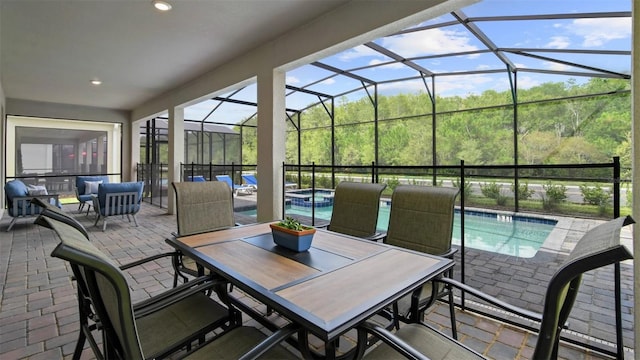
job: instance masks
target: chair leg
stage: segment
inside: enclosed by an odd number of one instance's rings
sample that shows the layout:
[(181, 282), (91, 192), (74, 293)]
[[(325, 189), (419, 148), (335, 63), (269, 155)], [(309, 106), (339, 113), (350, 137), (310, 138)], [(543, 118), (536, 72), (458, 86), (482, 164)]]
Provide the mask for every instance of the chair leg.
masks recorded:
[(134, 221), (135, 226), (138, 227), (137, 219), (136, 218), (135, 214), (133, 214), (131, 215)]
[(6, 231), (8, 232), (10, 231), (17, 220), (17, 219), (15, 216), (11, 221)]
[(78, 209), (78, 213), (81, 213), (84, 206), (84, 202), (80, 202), (79, 205)]
[(103, 232), (106, 231), (107, 222), (106, 218), (107, 220), (107, 217), (104, 217), (103, 220), (103, 228), (102, 230)]
[(453, 290), (449, 284), (447, 284), (448, 289), (448, 293), (449, 307), (451, 323), (452, 337), (457, 340), (457, 329), (455, 315), (455, 308), (453, 296)]

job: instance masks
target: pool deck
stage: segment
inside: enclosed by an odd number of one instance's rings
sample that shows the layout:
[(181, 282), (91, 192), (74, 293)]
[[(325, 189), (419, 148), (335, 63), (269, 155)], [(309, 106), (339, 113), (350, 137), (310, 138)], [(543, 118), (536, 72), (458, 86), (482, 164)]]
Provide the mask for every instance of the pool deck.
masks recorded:
[[(0, 222), (0, 359), (70, 359), (78, 334), (76, 294), (64, 262), (49, 255), (58, 242), (52, 231), (32, 224), (27, 220), (19, 220), (10, 233), (5, 231), (10, 219), (5, 213)], [(562, 218), (544, 249), (531, 259), (522, 259), (467, 249), (465, 256), (465, 277), (468, 283), (513, 304), (539, 311), (541, 307), (545, 285), (554, 270), (585, 231), (600, 222), (593, 220)], [(177, 229), (175, 216), (166, 214), (166, 210), (145, 203), (138, 217), (139, 227), (120, 219), (110, 221), (106, 231), (93, 226), (94, 217), (76, 213), (77, 205), (65, 205), (63, 210), (76, 218), (87, 227), (92, 241), (121, 264), (171, 249), (163, 240)], [(587, 274), (570, 319), (570, 332), (581, 333), (580, 338), (606, 348), (614, 339), (612, 266)], [(461, 340), (492, 359), (530, 359), (535, 341), (535, 335), (471, 313), (458, 311), (457, 320)], [(168, 263), (159, 262), (140, 272), (131, 274), (135, 301), (161, 292), (171, 287), (172, 271)], [(622, 291), (625, 358), (633, 359), (633, 300), (632, 263), (622, 263)], [(561, 347), (560, 359), (601, 359), (605, 357), (583, 349), (566, 345)], [(440, 304), (427, 313), (426, 320), (448, 331), (449, 318), (446, 306)], [(255, 199), (243, 195), (236, 197), (236, 207)], [(622, 233), (623, 240), (630, 243), (632, 230), (628, 226)], [(262, 305), (245, 296), (245, 301), (260, 310), (265, 310)], [(94, 358), (90, 350), (85, 350), (82, 359)], [(252, 219), (239, 216), (235, 220), (244, 223)], [(455, 277), (460, 278), (461, 266), (457, 264)], [(340, 346), (348, 346), (349, 342), (344, 340)], [(460, 265), (460, 253), (456, 259)]]

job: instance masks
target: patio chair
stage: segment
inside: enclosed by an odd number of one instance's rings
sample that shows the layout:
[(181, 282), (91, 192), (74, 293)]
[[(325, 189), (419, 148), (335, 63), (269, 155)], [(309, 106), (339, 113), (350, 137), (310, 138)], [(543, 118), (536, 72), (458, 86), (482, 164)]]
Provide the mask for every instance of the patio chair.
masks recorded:
[(380, 239), (385, 235), (377, 231), (377, 224), (380, 202), (380, 198), (382, 191), (386, 188), (386, 184), (368, 183), (362, 183), (342, 181), (335, 188), (333, 204), (333, 210), (330, 222), (328, 226), (328, 230), (352, 236), (374, 240)]
[(129, 222), (131, 222), (130, 215), (133, 219), (136, 227), (138, 226), (137, 220), (135, 216), (141, 208), (143, 188), (145, 187), (143, 182), (125, 182), (121, 183), (99, 183), (97, 196), (92, 196), (94, 209), (97, 215), (94, 225), (96, 227), (100, 219), (103, 219), (103, 231), (106, 231), (107, 221), (108, 217), (117, 215), (126, 216)]
[[(89, 304), (95, 315), (95, 327), (88, 327), (81, 312), (81, 334), (77, 344), (74, 359), (81, 357), (85, 337), (90, 340), (90, 344), (97, 358), (114, 358), (127, 359), (160, 358), (171, 354), (183, 348), (189, 348), (197, 340), (203, 342), (205, 335), (217, 329), (229, 329), (241, 324), (240, 312), (232, 308), (226, 308), (216, 301), (205, 295), (204, 291), (220, 285), (210, 277), (203, 277), (135, 304), (132, 303), (130, 290), (125, 276), (122, 270), (145, 263), (156, 258), (144, 259), (131, 264), (119, 267), (109, 258), (91, 243), (87, 241), (77, 229), (65, 223), (43, 215), (40, 219), (59, 236), (60, 243), (52, 252), (52, 256), (68, 261), (78, 282), (79, 300), (83, 306)], [(95, 329), (102, 330), (102, 350), (97, 344), (92, 334)]]
[[(452, 235), (453, 231), (455, 199), (459, 191), (457, 188), (423, 186), (401, 185), (394, 190), (392, 196), (388, 230), (383, 242), (392, 245), (430, 254), (452, 258), (457, 249), (452, 248)], [(429, 282), (423, 286), (421, 291), (415, 292), (400, 299), (394, 306), (394, 319), (406, 322), (416, 322), (423, 318), (424, 312), (436, 299), (451, 293), (447, 288), (441, 285), (435, 287)], [(452, 275), (454, 269), (450, 269), (446, 276)], [(400, 325), (396, 321), (396, 327)]]
[[(233, 202), (233, 196), (229, 188), (224, 182), (214, 181), (210, 182), (172, 182), (176, 197), (176, 212), (178, 233), (173, 235), (178, 237), (213, 231), (235, 226)], [(198, 267), (196, 263), (190, 258), (178, 254), (174, 259), (175, 274), (174, 279), (174, 286), (176, 286), (178, 277), (183, 273), (193, 276), (203, 275), (203, 269)], [(183, 280), (188, 280), (183, 275)]]
[(216, 177), (217, 181), (226, 183), (236, 196), (238, 193), (251, 194), (253, 193), (253, 188), (249, 186), (234, 184), (230, 176), (228, 175), (216, 175)]
[(43, 208), (33, 201), (35, 199), (41, 199), (43, 203), (47, 203), (57, 207), (61, 206), (58, 199), (58, 195), (54, 194), (48, 194), (46, 188), (32, 185), (28, 186), (24, 184), (21, 180), (16, 179), (6, 183), (4, 188), (6, 199), (7, 213), (12, 219), (6, 230), (7, 232), (11, 230), (19, 218), (31, 218), (36, 217), (41, 213)]
[(87, 212), (87, 216), (90, 209), (93, 204), (93, 195), (96, 195), (98, 191), (98, 185), (102, 183), (109, 183), (109, 176), (76, 176), (75, 181), (75, 186), (74, 188), (76, 197), (79, 202), (78, 212), (82, 212), (85, 205), (88, 205)]
[(47, 216), (72, 226), (83, 234), (87, 240), (89, 240), (89, 236), (88, 232), (84, 226), (74, 218), (67, 214), (60, 208), (49, 203), (45, 201), (41, 198), (33, 198), (32, 203), (43, 208), (43, 210), (38, 218), (36, 219), (35, 224), (41, 225), (49, 228), (48, 223), (41, 221), (41, 216)]
[[(258, 184), (256, 176), (252, 174), (245, 174), (241, 175), (245, 185), (253, 188), (254, 191), (257, 191), (258, 187)], [(285, 188), (288, 189), (293, 189), (297, 188), (297, 184), (296, 183), (286, 182), (285, 180)]]
[[(531, 359), (556, 359), (558, 355), (558, 348), (561, 332), (565, 325), (574, 302), (578, 296), (579, 287), (584, 273), (607, 265), (634, 258), (629, 250), (620, 243), (620, 231), (622, 227), (634, 223), (632, 217), (621, 217), (602, 224), (589, 230), (578, 242), (567, 258), (553, 274), (547, 288), (542, 315), (513, 306), (450, 278), (444, 278), (440, 280), (503, 310), (540, 323), (536, 346)], [(368, 353), (365, 359), (388, 359), (402, 355), (412, 359), (421, 359), (425, 356), (434, 359), (446, 358), (455, 359), (482, 359), (482, 356), (448, 336), (423, 323), (415, 323), (404, 325), (394, 334), (374, 324), (368, 323), (359, 328), (359, 338), (365, 338), (369, 332), (385, 342)], [(455, 323), (455, 316), (450, 320)]]

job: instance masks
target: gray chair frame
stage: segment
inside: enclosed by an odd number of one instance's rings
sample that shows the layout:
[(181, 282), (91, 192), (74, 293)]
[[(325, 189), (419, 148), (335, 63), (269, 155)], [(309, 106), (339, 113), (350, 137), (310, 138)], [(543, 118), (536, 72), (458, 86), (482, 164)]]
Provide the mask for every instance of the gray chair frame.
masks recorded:
[[(391, 208), (388, 229), (383, 242), (388, 244), (426, 253), (451, 258), (451, 260), (458, 249), (452, 248), (452, 241), (455, 207), (455, 200), (460, 190), (456, 188), (404, 185), (398, 185), (392, 195)], [(448, 286), (436, 285), (431, 281), (417, 291), (400, 299), (394, 306), (395, 327), (399, 327), (398, 319), (405, 322), (415, 322), (423, 319), (425, 310), (431, 306), (437, 299), (447, 295), (451, 296), (451, 292)], [(444, 275), (451, 277), (453, 273), (453, 268)]]
[[(461, 290), (466, 293), (509, 312), (540, 323), (536, 346), (532, 358), (546, 360), (557, 358), (562, 329), (566, 327), (567, 320), (578, 293), (584, 272), (634, 258), (632, 254), (620, 241), (620, 228), (635, 222), (631, 217), (627, 216), (608, 221), (589, 230), (578, 242), (567, 258), (554, 273), (547, 288), (542, 314), (519, 308), (452, 279), (444, 278), (437, 280)], [(365, 339), (370, 333), (385, 342), (366, 355), (367, 359), (386, 359), (399, 353), (410, 359), (438, 358), (446, 353), (451, 359), (483, 359), (481, 355), (458, 342), (423, 323), (407, 324), (394, 334), (374, 324), (368, 323), (359, 328), (359, 338)], [(450, 320), (455, 323), (455, 316)], [(451, 301), (450, 306), (455, 306)]]
[(140, 207), (140, 198), (138, 192), (121, 192), (117, 193), (107, 193), (105, 197), (105, 204), (103, 212), (97, 196), (93, 196), (93, 204), (96, 214), (97, 214), (94, 226), (97, 226), (100, 219), (103, 219), (103, 226), (102, 230), (105, 231), (107, 226), (107, 218), (110, 216), (114, 216), (119, 215), (126, 216), (128, 221), (131, 222), (130, 214), (133, 219), (135, 226), (138, 227), (136, 216), (137, 211), (130, 211), (130, 209), (136, 206)]

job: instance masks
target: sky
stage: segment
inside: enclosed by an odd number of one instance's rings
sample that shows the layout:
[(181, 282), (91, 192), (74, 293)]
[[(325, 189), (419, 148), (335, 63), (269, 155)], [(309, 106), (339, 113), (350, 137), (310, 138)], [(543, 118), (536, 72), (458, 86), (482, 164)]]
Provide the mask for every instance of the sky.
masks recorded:
[[(504, 54), (518, 70), (517, 87), (525, 89), (550, 81), (559, 82), (575, 79), (578, 83), (589, 80), (589, 76), (562, 75), (542, 73), (530, 71), (569, 71), (583, 73), (599, 72), (600, 69), (617, 73), (630, 74), (631, 56), (624, 54), (589, 54), (561, 53), (562, 50), (631, 51), (631, 17), (615, 18), (583, 18), (569, 19), (555, 18), (538, 20), (518, 19), (499, 21), (474, 21), (475, 26), (498, 48), (526, 50), (533, 55), (559, 60), (553, 61), (509, 53)], [(469, 53), (488, 49), (486, 45), (461, 24), (441, 27), (432, 26), (456, 20), (450, 13), (437, 18), (427, 20), (409, 29), (419, 29), (377, 39), (373, 42), (435, 74), (433, 85), (429, 76), (426, 80), (430, 91), (435, 90), (439, 96), (468, 96), (488, 90), (504, 91), (511, 87), (505, 64), (492, 53)], [(377, 87), (380, 95), (425, 92), (425, 82), (419, 78), (397, 82), (385, 82), (394, 79), (405, 79), (418, 76), (419, 72), (392, 59), (362, 44), (318, 61), (343, 70), (353, 71), (356, 75), (381, 83)], [(631, 12), (631, 0), (554, 0), (486, 0), (461, 9), (461, 14), (472, 19), (493, 16), (518, 16), (609, 12)], [(349, 92), (362, 86), (360, 81), (343, 76), (333, 76), (332, 72), (310, 65), (305, 65), (286, 73), (286, 84), (335, 96), (342, 94), (352, 101), (368, 95), (363, 91)], [(255, 107), (225, 104), (208, 117), (207, 121), (233, 124), (255, 114)], [(204, 119), (219, 102), (208, 101), (185, 108), (185, 119)], [(318, 97), (297, 93), (287, 97), (287, 108), (300, 109), (318, 101)], [(251, 84), (237, 94), (236, 98), (248, 101), (256, 101), (256, 86)], [(567, 65), (561, 61), (586, 65), (589, 69)], [(469, 71), (488, 71), (480, 74), (458, 74)]]

